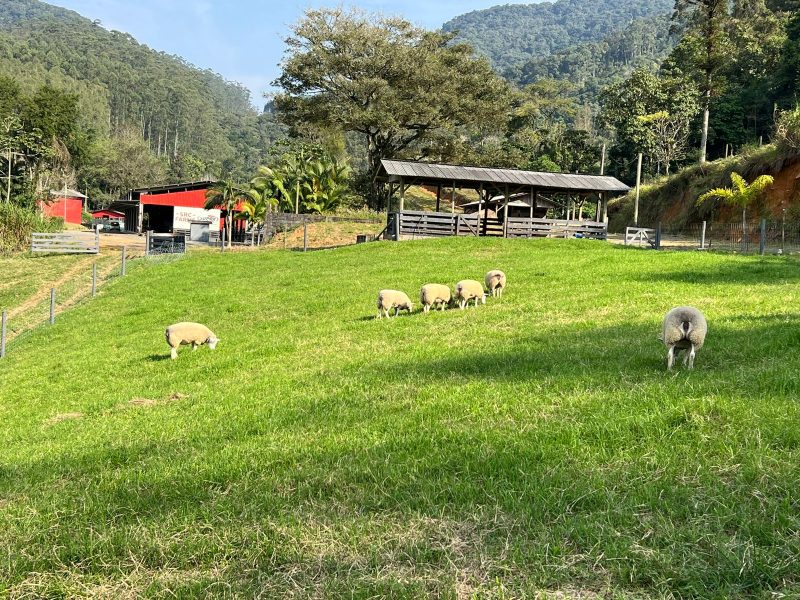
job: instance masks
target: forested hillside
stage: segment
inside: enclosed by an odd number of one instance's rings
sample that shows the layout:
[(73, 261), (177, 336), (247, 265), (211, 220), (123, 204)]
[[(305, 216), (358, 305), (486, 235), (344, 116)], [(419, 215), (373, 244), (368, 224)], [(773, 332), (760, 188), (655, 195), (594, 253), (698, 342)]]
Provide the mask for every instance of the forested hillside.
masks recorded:
[[(0, 5), (0, 72), (14, 80), (24, 94), (31, 95), (44, 85), (77, 95), (80, 128), (92, 139), (139, 136), (156, 156), (165, 161), (164, 178), (188, 178), (208, 175), (219, 176), (236, 171), (249, 172), (258, 165), (275, 130), (269, 115), (262, 115), (250, 105), (250, 92), (240, 85), (226, 80), (213, 72), (196, 68), (179, 58), (155, 51), (139, 43), (128, 34), (108, 30), (76, 13), (33, 0), (4, 0)], [(88, 187), (97, 182), (83, 181), (78, 183)]]
[(515, 79), (520, 77), (524, 65), (532, 60), (539, 60), (551, 54), (580, 44), (601, 42), (614, 33), (623, 30), (634, 21), (648, 17), (670, 15), (674, 4), (674, 0), (558, 0), (553, 3), (505, 5), (473, 12), (457, 17), (444, 25), (443, 30), (458, 33), (457, 40), (469, 43), (481, 54), (487, 57), (497, 70)]

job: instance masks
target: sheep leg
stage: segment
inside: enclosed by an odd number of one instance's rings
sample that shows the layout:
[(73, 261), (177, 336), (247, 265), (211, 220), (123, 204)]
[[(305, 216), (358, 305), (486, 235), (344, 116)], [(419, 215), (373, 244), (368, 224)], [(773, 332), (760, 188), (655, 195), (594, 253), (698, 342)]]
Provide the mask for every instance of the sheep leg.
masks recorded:
[(668, 352), (668, 360), (667, 364), (668, 370), (672, 370), (674, 365), (675, 359), (675, 348), (674, 346), (670, 346)]
[(445, 311), (445, 303), (443, 302), (441, 303), (440, 304), (440, 311), (443, 312)]
[(198, 344), (196, 342), (192, 342), (192, 349), (193, 351), (197, 351), (198, 347)]
[(694, 366), (694, 361), (696, 353), (695, 345), (693, 344), (692, 343), (691, 349), (689, 353), (687, 353), (688, 363), (688, 368), (693, 370)]
[(176, 358), (177, 360), (177, 350), (175, 347), (171, 347), (171, 359), (175, 360)]

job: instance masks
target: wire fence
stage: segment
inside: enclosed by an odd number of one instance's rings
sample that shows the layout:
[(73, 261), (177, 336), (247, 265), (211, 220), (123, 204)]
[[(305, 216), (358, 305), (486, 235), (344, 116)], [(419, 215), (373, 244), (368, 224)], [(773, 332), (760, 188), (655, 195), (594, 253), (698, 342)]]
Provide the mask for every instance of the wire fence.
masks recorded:
[(704, 222), (680, 226), (675, 226), (657, 223), (641, 228), (627, 228), (625, 239), (626, 245), (675, 250), (703, 250), (746, 254), (777, 255), (800, 253), (800, 221), (765, 220), (750, 222)]
[(105, 285), (112, 281), (126, 276), (132, 265), (143, 266), (153, 261), (174, 260), (180, 256), (157, 255), (148, 257), (139, 249), (132, 251), (125, 247), (118, 251), (110, 252), (89, 260), (82, 261), (67, 269), (49, 285), (41, 288), (17, 305), (9, 307), (0, 307), (0, 359), (5, 358), (9, 350), (17, 343), (44, 325), (54, 326), (62, 313), (94, 298)]

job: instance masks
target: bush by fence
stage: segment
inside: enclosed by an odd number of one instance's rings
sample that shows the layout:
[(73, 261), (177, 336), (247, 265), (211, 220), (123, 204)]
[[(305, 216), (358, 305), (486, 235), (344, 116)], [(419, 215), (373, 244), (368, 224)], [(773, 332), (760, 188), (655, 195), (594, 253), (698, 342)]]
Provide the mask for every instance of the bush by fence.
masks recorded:
[(28, 249), (31, 243), (32, 232), (51, 233), (61, 231), (63, 227), (63, 220), (59, 218), (45, 218), (33, 210), (24, 208), (12, 204), (4, 203), (0, 205), (0, 254), (7, 254)]

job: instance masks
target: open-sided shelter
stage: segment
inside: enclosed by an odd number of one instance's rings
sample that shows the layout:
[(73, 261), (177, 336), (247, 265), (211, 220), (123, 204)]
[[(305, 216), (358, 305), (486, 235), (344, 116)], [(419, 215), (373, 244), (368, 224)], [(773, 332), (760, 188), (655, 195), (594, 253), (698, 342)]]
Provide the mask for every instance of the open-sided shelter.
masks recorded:
[[(607, 205), (610, 195), (626, 193), (630, 188), (614, 177), (598, 175), (549, 173), (519, 170), (393, 160), (383, 160), (378, 179), (389, 186), (389, 201), (387, 231), (396, 239), (415, 236), (472, 235), (501, 235), (506, 237), (561, 236), (575, 234), (604, 239), (607, 235)], [(405, 191), (413, 185), (437, 188), (437, 204), (435, 212), (406, 211), (404, 204)], [(456, 213), (456, 190), (475, 189), (480, 199), (479, 210), (472, 214)], [(573, 207), (590, 200), (596, 201), (596, 221), (580, 220)], [(564, 207), (566, 219), (547, 219), (538, 217), (540, 200), (542, 204)], [(489, 213), (493, 198), (495, 199), (493, 217)], [(527, 205), (527, 217), (519, 203)], [(445, 194), (450, 191), (449, 203)], [(442, 211), (443, 205), (450, 211)]]

